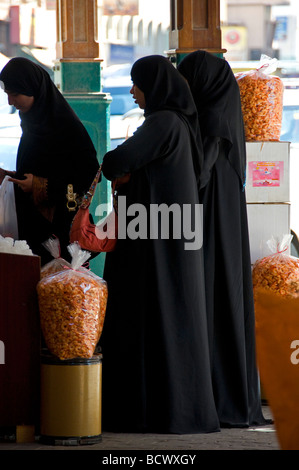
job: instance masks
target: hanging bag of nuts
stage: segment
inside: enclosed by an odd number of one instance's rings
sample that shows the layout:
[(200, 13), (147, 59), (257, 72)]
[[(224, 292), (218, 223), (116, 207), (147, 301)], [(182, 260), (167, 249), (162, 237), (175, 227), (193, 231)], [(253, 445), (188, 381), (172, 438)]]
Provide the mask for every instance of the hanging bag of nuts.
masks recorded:
[(277, 59), (272, 59), (265, 55), (261, 55), (260, 64), (257, 69), (244, 72), (239, 72), (235, 74), (236, 79), (240, 89), (241, 103), (246, 141), (279, 141), (281, 132), (283, 105), (283, 94), (284, 86), (280, 77), (271, 74), (277, 69)]

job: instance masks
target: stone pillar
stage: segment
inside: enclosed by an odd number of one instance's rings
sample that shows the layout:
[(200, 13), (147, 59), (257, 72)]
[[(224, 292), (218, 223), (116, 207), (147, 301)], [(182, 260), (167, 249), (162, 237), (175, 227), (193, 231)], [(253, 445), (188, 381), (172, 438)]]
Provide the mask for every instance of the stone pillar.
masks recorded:
[(220, 0), (170, 0), (170, 7), (171, 11), (170, 20), (169, 49), (168, 54), (172, 60), (178, 63), (185, 55), (195, 50), (201, 49), (217, 55), (222, 56), (225, 50), (221, 48), (220, 8)]
[[(97, 40), (97, 0), (56, 0), (57, 14), (57, 29), (56, 62), (54, 68), (54, 79), (55, 83), (87, 129), (96, 148), (99, 162), (101, 162), (110, 145), (110, 137), (109, 133), (110, 123), (110, 95), (101, 92), (102, 88), (101, 79), (101, 65), (102, 61), (99, 56), (100, 50)], [(103, 177), (94, 196), (91, 209), (96, 223), (95, 208), (101, 203), (107, 204), (110, 199), (110, 184)], [(100, 253), (91, 263), (91, 269), (97, 274), (102, 276), (105, 255)], [(82, 155), (82, 165), (84, 165), (84, 155)]]

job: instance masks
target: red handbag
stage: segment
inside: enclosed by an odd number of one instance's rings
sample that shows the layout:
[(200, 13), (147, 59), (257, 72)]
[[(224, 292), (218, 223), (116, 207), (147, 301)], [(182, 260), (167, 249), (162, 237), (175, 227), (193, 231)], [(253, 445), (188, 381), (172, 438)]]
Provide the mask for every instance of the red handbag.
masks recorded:
[(92, 224), (89, 209), (93, 196), (101, 174), (101, 165), (98, 171), (89, 190), (84, 197), (82, 202), (73, 220), (70, 231), (70, 243), (78, 242), (81, 248), (94, 253), (114, 251), (117, 242), (118, 224), (118, 220), (115, 196), (116, 197), (114, 183), (112, 184), (113, 200), (113, 209), (101, 224)]

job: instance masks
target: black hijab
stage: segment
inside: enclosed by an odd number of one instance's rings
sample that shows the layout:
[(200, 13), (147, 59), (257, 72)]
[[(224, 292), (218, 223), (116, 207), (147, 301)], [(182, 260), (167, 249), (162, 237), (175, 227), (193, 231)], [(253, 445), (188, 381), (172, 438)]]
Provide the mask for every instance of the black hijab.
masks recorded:
[(51, 260), (51, 256), (41, 244), (50, 237), (54, 235), (60, 240), (61, 257), (69, 260), (70, 256), (67, 249), (69, 242), (69, 231), (71, 222), (76, 212), (68, 210), (66, 196), (68, 184), (72, 184), (75, 193), (81, 196), (88, 190), (99, 166), (95, 149), (86, 129), (55, 85), (46, 70), (26, 58), (12, 58), (0, 72), (0, 79), (7, 91), (34, 97), (34, 103), (29, 111), (25, 113), (19, 112), (23, 132), (18, 149), (16, 166), (17, 172), (16, 176), (20, 178), (26, 173), (31, 173), (36, 176), (46, 179), (46, 188), (47, 198), (40, 203), (36, 204), (31, 193), (25, 193), (15, 184), (15, 193), (20, 237), (27, 241), (33, 252), (41, 256), (42, 265)]
[(144, 115), (146, 117), (153, 113), (163, 110), (171, 110), (177, 113), (181, 119), (185, 122), (189, 129), (192, 145), (192, 151), (194, 168), (198, 184), (200, 186), (201, 175), (203, 162), (203, 153), (201, 139), (197, 117), (196, 107), (187, 83), (184, 79), (167, 58), (159, 55), (150, 55), (137, 60), (133, 65), (131, 71), (131, 77), (134, 84), (144, 93), (146, 105)]
[(202, 138), (206, 136), (217, 136), (226, 139), (230, 144), (230, 148), (228, 156), (229, 160), (239, 176), (242, 185), (245, 185), (246, 157), (246, 153), (244, 129), (239, 87), (230, 66), (226, 60), (218, 57), (205, 51), (198, 50), (191, 53), (184, 57), (177, 67), (180, 73), (185, 77), (189, 84), (197, 109)]
[(70, 106), (55, 85), (47, 71), (27, 58), (16, 57), (10, 60), (2, 70), (0, 74), (0, 80), (4, 85), (5, 90), (34, 97), (34, 103), (31, 109), (25, 113), (19, 112), (23, 132), (17, 156), (17, 170), (19, 174), (26, 173), (32, 173), (38, 176), (49, 176), (48, 169), (53, 168), (57, 171), (56, 163), (63, 167), (63, 165), (71, 165), (71, 161), (67, 160), (66, 156), (84, 149), (84, 153), (89, 152), (95, 155), (95, 150), (85, 128)]

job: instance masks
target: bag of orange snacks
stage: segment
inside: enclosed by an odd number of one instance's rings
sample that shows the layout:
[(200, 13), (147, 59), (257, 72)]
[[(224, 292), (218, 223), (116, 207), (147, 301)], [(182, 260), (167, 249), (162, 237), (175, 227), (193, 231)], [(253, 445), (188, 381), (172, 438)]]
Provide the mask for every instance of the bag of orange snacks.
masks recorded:
[(283, 94), (284, 86), (280, 77), (271, 75), (276, 69), (277, 59), (272, 59), (266, 55), (262, 55), (260, 61), (260, 66), (256, 69), (248, 71), (235, 73), (235, 76), (240, 89), (241, 103), (246, 141), (279, 141), (281, 132), (283, 105)]
[(42, 333), (46, 344), (49, 351), (61, 360), (77, 358), (92, 358), (102, 332), (106, 310), (108, 291), (106, 282), (102, 279), (82, 266), (86, 260), (90, 257), (90, 253), (80, 249), (79, 245), (75, 243), (68, 246), (68, 250), (72, 256), (72, 261), (70, 267), (66, 266), (61, 270), (44, 276), (37, 285), (38, 300)]
[(254, 263), (252, 272), (253, 288), (255, 293), (260, 288), (274, 292), (282, 297), (295, 298), (299, 296), (299, 258), (294, 257), (286, 253), (291, 244), (292, 236), (291, 234), (286, 234), (280, 239), (275, 239), (273, 236), (267, 243), (267, 244), (272, 254), (263, 258), (259, 259)]

